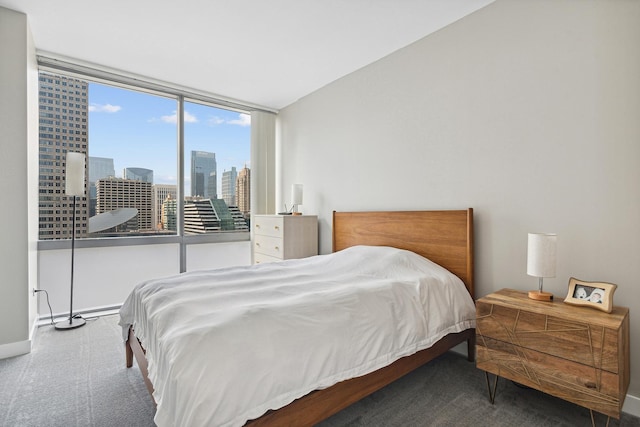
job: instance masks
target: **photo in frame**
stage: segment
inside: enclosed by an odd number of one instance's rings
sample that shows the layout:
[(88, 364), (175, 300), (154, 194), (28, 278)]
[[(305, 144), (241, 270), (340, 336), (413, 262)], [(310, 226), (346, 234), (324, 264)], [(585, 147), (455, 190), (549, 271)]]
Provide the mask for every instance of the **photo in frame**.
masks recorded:
[(569, 281), (567, 298), (563, 301), (568, 304), (591, 307), (610, 313), (613, 308), (613, 295), (617, 287), (615, 284), (603, 282), (592, 282), (580, 280), (572, 277)]

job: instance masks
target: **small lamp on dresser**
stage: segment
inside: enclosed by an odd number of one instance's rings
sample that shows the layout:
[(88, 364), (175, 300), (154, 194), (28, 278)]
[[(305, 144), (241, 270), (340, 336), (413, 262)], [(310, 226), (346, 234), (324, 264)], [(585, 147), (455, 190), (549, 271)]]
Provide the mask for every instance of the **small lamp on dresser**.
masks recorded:
[(527, 263), (527, 274), (534, 277), (538, 277), (539, 281), (538, 290), (529, 291), (528, 298), (541, 301), (549, 301), (553, 300), (553, 294), (548, 292), (543, 292), (543, 278), (548, 277), (555, 277), (556, 273), (556, 255), (557, 235), (550, 233), (528, 233), (528, 240)]
[(298, 211), (298, 207), (303, 203), (303, 184), (292, 184), (291, 189), (291, 193), (292, 215), (301, 215), (301, 212)]

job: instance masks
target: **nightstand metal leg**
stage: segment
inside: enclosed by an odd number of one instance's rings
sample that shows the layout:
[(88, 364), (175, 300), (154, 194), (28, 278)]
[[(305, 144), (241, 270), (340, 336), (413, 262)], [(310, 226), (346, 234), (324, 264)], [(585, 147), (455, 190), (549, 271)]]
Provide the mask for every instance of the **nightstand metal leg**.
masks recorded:
[[(593, 410), (590, 409), (590, 414), (592, 423), (592, 427), (594, 427), (596, 426), (595, 421), (594, 414)], [(612, 417), (608, 416), (607, 417), (606, 427), (609, 427), (609, 423), (611, 418)]]
[(498, 380), (499, 376), (497, 374), (495, 377), (493, 388), (491, 386), (489, 378), (489, 374), (486, 370), (485, 372), (485, 376), (489, 393), (490, 404), (494, 404), (495, 400), (495, 396), (497, 389)]

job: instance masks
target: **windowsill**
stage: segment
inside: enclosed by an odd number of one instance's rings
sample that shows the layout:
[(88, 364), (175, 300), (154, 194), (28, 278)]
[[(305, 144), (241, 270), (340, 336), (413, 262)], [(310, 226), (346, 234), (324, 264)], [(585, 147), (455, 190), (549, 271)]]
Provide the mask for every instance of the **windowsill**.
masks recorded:
[[(84, 238), (75, 240), (75, 248), (91, 248), (146, 245), (179, 244), (179, 243), (190, 244), (218, 243), (250, 241), (250, 232), (246, 232), (222, 232), (198, 235), (176, 236), (121, 237), (95, 238)], [(52, 250), (67, 249), (71, 247), (71, 240), (67, 239), (63, 240), (38, 240), (38, 250)]]

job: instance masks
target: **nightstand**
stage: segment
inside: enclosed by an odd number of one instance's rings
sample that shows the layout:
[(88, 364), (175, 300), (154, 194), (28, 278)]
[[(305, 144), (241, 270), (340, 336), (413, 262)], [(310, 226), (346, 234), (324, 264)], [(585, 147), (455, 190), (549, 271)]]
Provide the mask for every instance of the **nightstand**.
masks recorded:
[(318, 254), (318, 229), (317, 216), (311, 215), (254, 215), (253, 220), (253, 256), (255, 264), (267, 262), (280, 261), (288, 259), (308, 257)]
[(628, 387), (630, 378), (629, 339), (629, 309), (615, 306), (611, 314), (585, 307), (571, 306), (560, 301), (542, 302), (529, 299), (525, 292), (503, 289), (476, 300), (477, 317), (476, 338), (477, 367), (496, 376), (493, 391), (487, 374), (490, 400), (494, 401), (498, 377), (502, 377), (618, 419)]

